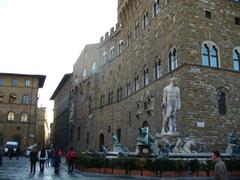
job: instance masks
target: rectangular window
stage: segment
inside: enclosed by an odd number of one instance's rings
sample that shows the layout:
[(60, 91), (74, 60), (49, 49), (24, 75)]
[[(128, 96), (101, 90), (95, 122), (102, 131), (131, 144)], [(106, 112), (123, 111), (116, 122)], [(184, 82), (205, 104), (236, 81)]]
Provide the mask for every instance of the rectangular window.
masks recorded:
[(3, 86), (4, 84), (4, 79), (0, 79), (0, 86)]
[(25, 80), (25, 87), (30, 87), (31, 83), (31, 81), (29, 80)]
[(240, 25), (240, 18), (236, 17), (235, 20), (235, 25)]
[(22, 103), (25, 104), (29, 104), (30, 103), (30, 99), (29, 96), (23, 96)]
[(108, 126), (108, 131), (106, 132), (111, 133), (111, 126)]
[(12, 82), (12, 86), (17, 86), (17, 80), (13, 79)]
[(205, 11), (205, 17), (209, 19), (211, 19), (211, 12), (209, 11)]

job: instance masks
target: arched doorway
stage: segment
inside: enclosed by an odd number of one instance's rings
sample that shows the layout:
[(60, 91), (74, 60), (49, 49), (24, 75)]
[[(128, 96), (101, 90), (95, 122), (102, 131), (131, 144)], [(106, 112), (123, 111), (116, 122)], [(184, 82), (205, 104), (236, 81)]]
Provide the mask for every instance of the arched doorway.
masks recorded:
[(104, 134), (102, 132), (99, 136), (99, 151), (102, 151), (102, 145), (104, 145)]
[(18, 142), (18, 145), (21, 145), (21, 136), (19, 135), (14, 135), (12, 138), (12, 140)]
[(149, 127), (149, 125), (147, 121), (144, 121), (142, 124), (142, 128), (147, 127)]

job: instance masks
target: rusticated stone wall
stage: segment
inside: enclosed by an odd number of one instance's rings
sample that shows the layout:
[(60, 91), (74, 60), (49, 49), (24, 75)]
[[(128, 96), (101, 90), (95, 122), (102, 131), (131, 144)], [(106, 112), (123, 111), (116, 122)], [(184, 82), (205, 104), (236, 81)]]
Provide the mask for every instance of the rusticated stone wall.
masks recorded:
[[(240, 106), (239, 99), (240, 73), (233, 70), (233, 49), (240, 46), (240, 26), (235, 24), (235, 18), (240, 16), (240, 4), (224, 0), (186, 0), (182, 1), (168, 0), (160, 0), (160, 15), (153, 15), (154, 1), (140, 1), (126, 0), (119, 1), (118, 14), (118, 22), (116, 27), (102, 37), (98, 47), (98, 70), (96, 76), (88, 77), (97, 85), (91, 86), (94, 99), (94, 106), (90, 122), (87, 115), (87, 94), (79, 95), (77, 116), (80, 120), (78, 125), (84, 129), (79, 142), (81, 150), (91, 149), (98, 150), (102, 140), (111, 150), (112, 134), (121, 128), (121, 142), (132, 151), (136, 148), (137, 129), (147, 122), (152, 134), (160, 132), (162, 119), (162, 90), (168, 83), (170, 77), (175, 76), (179, 78), (179, 85), (181, 92), (182, 107), (177, 116), (177, 130), (182, 136), (190, 135), (205, 143), (206, 149), (219, 148), (224, 151), (226, 147), (227, 135), (234, 127), (239, 132), (239, 112)], [(214, 42), (218, 49), (219, 67), (215, 68), (202, 66), (202, 44), (207, 41)], [(218, 111), (218, 91), (223, 91), (226, 95), (226, 104), (227, 110), (226, 115), (221, 115)], [(175, 48), (177, 53), (177, 64), (178, 68), (173, 71), (169, 72), (169, 52)], [(155, 78), (155, 67), (156, 59), (161, 60), (162, 76), (159, 80)], [(148, 67), (149, 84), (145, 86), (143, 82), (144, 67)], [(140, 90), (134, 91), (134, 79), (136, 73), (139, 77)], [(143, 27), (143, 17), (148, 11), (149, 21), (147, 26)], [(81, 70), (86, 66), (86, 62), (79, 65), (74, 71), (79, 71), (81, 77)], [(118, 88), (122, 88), (122, 99), (117, 101), (117, 92)], [(108, 99), (109, 92), (113, 92), (113, 101), (109, 104)], [(115, 47), (114, 58), (110, 58), (110, 51), (111, 47)], [(119, 53), (119, 43), (123, 39), (123, 51)], [(130, 96), (126, 92), (128, 80), (130, 84)], [(137, 22), (139, 26), (139, 33), (137, 36), (135, 30)], [(210, 19), (206, 17), (206, 10), (212, 14)], [(107, 57), (103, 64), (103, 55), (106, 51)], [(87, 87), (87, 82), (83, 81), (83, 89)], [(104, 98), (101, 104), (101, 98), (104, 94)]]

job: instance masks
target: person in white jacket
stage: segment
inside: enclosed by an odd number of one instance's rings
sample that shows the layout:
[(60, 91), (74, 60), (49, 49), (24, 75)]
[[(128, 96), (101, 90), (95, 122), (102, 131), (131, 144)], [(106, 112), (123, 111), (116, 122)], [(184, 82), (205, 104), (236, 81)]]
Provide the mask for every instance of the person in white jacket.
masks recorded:
[(48, 154), (44, 147), (38, 152), (39, 165), (40, 167), (40, 173), (43, 173), (44, 171), (44, 166), (45, 162), (48, 158)]

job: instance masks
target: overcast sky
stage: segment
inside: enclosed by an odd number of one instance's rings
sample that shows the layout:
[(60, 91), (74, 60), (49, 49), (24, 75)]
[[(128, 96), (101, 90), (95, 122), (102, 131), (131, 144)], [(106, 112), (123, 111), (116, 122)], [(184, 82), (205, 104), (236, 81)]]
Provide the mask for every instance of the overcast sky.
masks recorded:
[(0, 0), (0, 72), (32, 74), (41, 74), (47, 76), (43, 89), (40, 90), (39, 106), (48, 107), (48, 119), (52, 121), (52, 116), (53, 102), (48, 101), (62, 78), (64, 74), (72, 72), (74, 64), (86, 44), (99, 42), (101, 36), (117, 23), (117, 0)]

